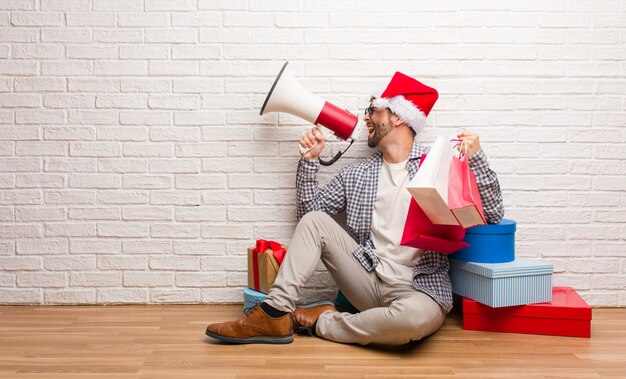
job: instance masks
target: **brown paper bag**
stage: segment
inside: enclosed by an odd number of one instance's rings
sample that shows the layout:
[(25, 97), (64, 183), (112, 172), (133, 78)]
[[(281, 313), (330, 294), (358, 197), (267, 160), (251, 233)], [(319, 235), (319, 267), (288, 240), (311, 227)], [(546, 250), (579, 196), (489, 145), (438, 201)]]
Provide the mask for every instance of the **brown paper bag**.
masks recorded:
[[(279, 265), (271, 249), (269, 249), (262, 253), (257, 253), (255, 247), (250, 247), (248, 250), (248, 287), (257, 291), (265, 293), (268, 293), (276, 278), (279, 269)], [(255, 265), (255, 254), (257, 259), (256, 268)]]

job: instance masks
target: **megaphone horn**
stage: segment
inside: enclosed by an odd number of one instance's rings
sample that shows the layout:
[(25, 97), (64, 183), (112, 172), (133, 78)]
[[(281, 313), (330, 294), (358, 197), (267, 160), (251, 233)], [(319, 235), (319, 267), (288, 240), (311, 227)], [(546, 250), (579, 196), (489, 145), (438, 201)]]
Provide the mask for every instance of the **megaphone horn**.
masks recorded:
[[(351, 145), (358, 137), (365, 124), (357, 116), (329, 102), (322, 99), (304, 88), (300, 84), (287, 68), (289, 62), (285, 62), (268, 93), (260, 111), (260, 115), (273, 112), (282, 112), (291, 114), (303, 119), (317, 126), (327, 138), (331, 133), (344, 140), (351, 140)], [(320, 164), (329, 165), (335, 162), (347, 149), (338, 153), (331, 161), (327, 162), (320, 159)]]

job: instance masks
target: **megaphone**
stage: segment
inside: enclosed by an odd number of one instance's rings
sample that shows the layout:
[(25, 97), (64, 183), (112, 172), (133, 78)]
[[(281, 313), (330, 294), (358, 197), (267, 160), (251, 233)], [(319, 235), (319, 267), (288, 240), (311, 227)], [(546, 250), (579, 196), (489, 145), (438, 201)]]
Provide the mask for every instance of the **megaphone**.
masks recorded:
[[(316, 125), (326, 138), (333, 134), (343, 140), (350, 140), (350, 144), (343, 152), (339, 152), (329, 161), (320, 160), (320, 164), (328, 166), (332, 164), (341, 157), (359, 136), (365, 124), (359, 117), (324, 100), (304, 88), (290, 72), (287, 68), (289, 62), (285, 62), (268, 93), (260, 111), (260, 115), (273, 112), (284, 112), (294, 115)], [(308, 150), (300, 147), (303, 154)]]

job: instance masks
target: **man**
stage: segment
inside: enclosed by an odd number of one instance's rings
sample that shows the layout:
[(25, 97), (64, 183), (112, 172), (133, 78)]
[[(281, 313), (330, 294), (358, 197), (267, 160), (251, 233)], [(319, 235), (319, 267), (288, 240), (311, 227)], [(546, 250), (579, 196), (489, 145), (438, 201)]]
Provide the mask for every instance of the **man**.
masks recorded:
[[(429, 150), (415, 140), (438, 96), (437, 91), (397, 71), (383, 92), (374, 95), (364, 117), (368, 130), (368, 146), (381, 149), (368, 158), (346, 167), (323, 188), (318, 185), (316, 175), (320, 167), (318, 157), (325, 144), (324, 136), (313, 128), (300, 141), (300, 145), (310, 149), (300, 159), (297, 174), (297, 214), (300, 219), (276, 280), (264, 302), (250, 310), (240, 320), (209, 325), (206, 332), (207, 336), (234, 343), (292, 343), (294, 330), (314, 334), (336, 342), (366, 344), (403, 344), (426, 337), (439, 329), (452, 306), (452, 298), (448, 259), (446, 255), (399, 245), (411, 197), (405, 188), (417, 171), (422, 154)], [(457, 135), (464, 143), (470, 166), (476, 176), (486, 218), (489, 223), (498, 223), (503, 215), (502, 197), (496, 174), (490, 169), (476, 133), (463, 131)], [(297, 308), (294, 303), (303, 286), (314, 272), (321, 259), (344, 295), (361, 313), (353, 314), (337, 312), (331, 304), (316, 304)], [(329, 216), (346, 210), (347, 226), (354, 238)]]

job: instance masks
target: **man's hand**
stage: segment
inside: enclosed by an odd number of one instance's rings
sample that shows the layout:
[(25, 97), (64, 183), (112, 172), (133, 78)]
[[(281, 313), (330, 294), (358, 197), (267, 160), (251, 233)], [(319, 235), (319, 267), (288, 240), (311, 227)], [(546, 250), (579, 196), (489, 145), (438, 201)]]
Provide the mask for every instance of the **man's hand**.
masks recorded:
[(326, 139), (323, 134), (317, 128), (313, 128), (306, 133), (300, 140), (299, 143), (302, 148), (307, 149), (312, 148), (301, 156), (313, 160), (317, 159), (324, 147)]
[(457, 148), (461, 153), (465, 154), (468, 158), (478, 151), (480, 147), (479, 137), (477, 133), (472, 131), (466, 130), (461, 130), (457, 133), (457, 137), (462, 140)]

